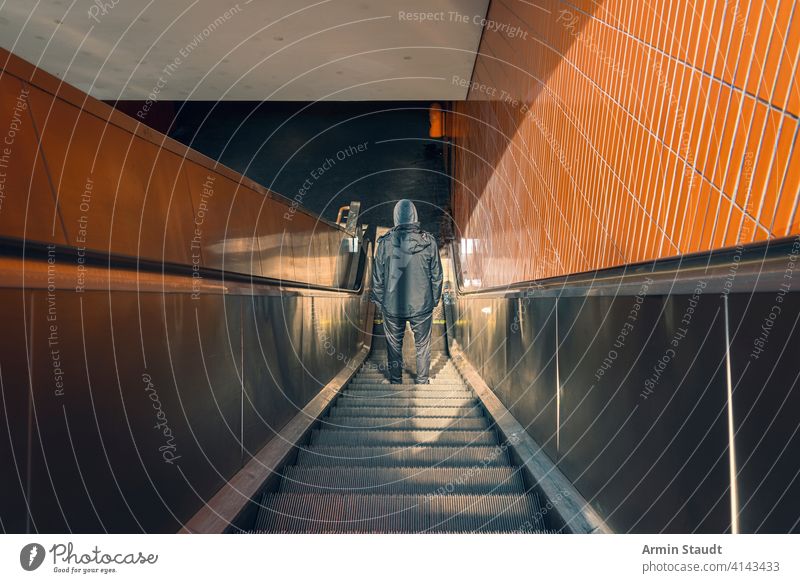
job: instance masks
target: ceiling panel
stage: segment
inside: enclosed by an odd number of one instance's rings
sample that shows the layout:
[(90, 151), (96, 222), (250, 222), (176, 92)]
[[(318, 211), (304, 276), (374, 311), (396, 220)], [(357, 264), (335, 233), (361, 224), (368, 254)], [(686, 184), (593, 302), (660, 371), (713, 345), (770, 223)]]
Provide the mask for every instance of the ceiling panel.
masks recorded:
[(5, 2), (0, 9), (0, 45), (99, 99), (216, 100), (459, 100), (467, 96), (463, 81), (471, 77), (488, 0), (414, 0), (405, 2), (353, 0), (290, 0), (223, 2), (216, 0), (123, 1), (119, 0), (47, 0), (36, 2)]

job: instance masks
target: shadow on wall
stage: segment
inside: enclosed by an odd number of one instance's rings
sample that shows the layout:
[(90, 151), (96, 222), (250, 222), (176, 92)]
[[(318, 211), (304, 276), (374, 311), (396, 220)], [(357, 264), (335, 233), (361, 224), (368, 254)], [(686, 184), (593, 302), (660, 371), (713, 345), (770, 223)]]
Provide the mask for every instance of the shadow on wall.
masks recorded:
[[(575, 43), (581, 42), (583, 29), (604, 1), (583, 2), (582, 10), (572, 9), (566, 3), (561, 11), (546, 17), (541, 8), (524, 2), (493, 2), (486, 18), (497, 30), (486, 29), (481, 41), (466, 102), (456, 102), (448, 116), (448, 131), (455, 140), (454, 158), (462, 162), (452, 170), (456, 179), (455, 190), (463, 196), (458, 200), (460, 216), (468, 221), (477, 207), (478, 200), (489, 192), (487, 185), (510, 147), (516, 148), (510, 153), (517, 159), (531, 157), (531, 152), (514, 145), (516, 135), (525, 121), (531, 105), (539, 99), (551, 76)], [(544, 50), (534, 50), (542, 40), (542, 29), (554, 27), (553, 21), (557, 22), (560, 34), (552, 35), (555, 44)], [(473, 144), (465, 143), (464, 138), (474, 131), (480, 132)], [(564, 108), (553, 96), (548, 102), (552, 108)], [(492, 217), (493, 223), (503, 224), (504, 217)], [(548, 131), (543, 122), (536, 125), (539, 131)], [(513, 177), (505, 177), (506, 187), (511, 188), (507, 181)], [(457, 239), (463, 234), (456, 232)], [(538, 77), (535, 70), (542, 71)], [(535, 67), (531, 66), (535, 57)]]

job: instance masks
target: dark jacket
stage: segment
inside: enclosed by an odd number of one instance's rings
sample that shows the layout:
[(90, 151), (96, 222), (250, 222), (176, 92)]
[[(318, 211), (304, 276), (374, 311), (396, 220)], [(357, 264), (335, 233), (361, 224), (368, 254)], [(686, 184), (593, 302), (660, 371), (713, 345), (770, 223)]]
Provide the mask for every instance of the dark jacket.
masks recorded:
[(372, 300), (380, 306), (384, 314), (400, 317), (412, 317), (431, 312), (441, 298), (443, 276), (437, 243), (434, 237), (420, 228), (418, 223), (397, 225), (379, 239), (373, 272)]

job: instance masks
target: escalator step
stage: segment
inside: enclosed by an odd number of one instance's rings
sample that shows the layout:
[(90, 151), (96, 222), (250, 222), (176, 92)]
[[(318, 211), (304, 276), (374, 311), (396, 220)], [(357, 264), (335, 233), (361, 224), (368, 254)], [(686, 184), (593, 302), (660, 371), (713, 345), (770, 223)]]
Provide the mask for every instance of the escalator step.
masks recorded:
[(359, 446), (376, 445), (415, 445), (419, 444), (438, 445), (493, 445), (497, 443), (497, 439), (493, 431), (467, 431), (445, 430), (437, 431), (409, 430), (361, 429), (359, 430), (313, 430), (311, 439), (311, 443), (315, 445), (354, 445)]
[(473, 394), (466, 389), (458, 390), (437, 390), (413, 388), (397, 390), (390, 387), (385, 387), (374, 389), (360, 387), (352, 389), (348, 388), (341, 393), (344, 396), (356, 397), (364, 399), (389, 398), (400, 398), (417, 397), (433, 399), (460, 398), (469, 398)]
[(431, 383), (427, 385), (418, 385), (412, 380), (408, 380), (404, 379), (400, 384), (391, 385), (387, 382), (382, 382), (378, 379), (364, 378), (354, 378), (347, 386), (371, 386), (378, 387), (383, 386), (422, 387), (440, 387), (444, 388), (459, 387), (465, 387), (463, 380), (442, 381), (436, 380), (437, 381), (431, 380)]
[[(384, 377), (354, 377), (349, 384), (352, 385), (383, 385), (390, 384), (388, 378)], [(440, 386), (444, 387), (461, 386), (465, 386), (463, 379), (439, 379), (432, 377), (430, 379), (430, 383), (423, 386)], [(410, 385), (418, 386), (414, 378), (403, 378), (399, 384), (404, 386), (407, 385), (412, 386)]]
[(338, 406), (382, 408), (385, 407), (416, 407), (431, 408), (429, 407), (446, 408), (473, 407), (477, 405), (477, 400), (473, 397), (423, 397), (412, 395), (408, 396), (372, 397), (365, 397), (361, 394), (356, 393), (355, 395), (351, 395), (343, 394), (336, 402)]
[(471, 467), (465, 468), (369, 467), (336, 468), (326, 467), (292, 466), (284, 471), (280, 492), (340, 493), (361, 494), (420, 494), (425, 495), (462, 494), (524, 494), (525, 488), (521, 473), (515, 468), (506, 466), (490, 468)]
[(471, 532), (547, 532), (547, 512), (542, 510), (536, 491), (527, 492), (521, 471), (511, 464), (509, 451), (499, 445), (498, 437), (478, 400), (446, 355), (438, 353), (431, 366), (431, 385), (414, 385), (414, 375), (404, 372), (402, 385), (385, 384), (386, 352), (375, 352), (336, 399), (329, 411), (308, 438), (309, 445), (298, 445), (294, 465), (285, 467), (276, 491), (263, 493), (253, 532), (364, 533)]
[(353, 533), (490, 532), (543, 531), (542, 511), (535, 495), (449, 495), (428, 497), (420, 495), (373, 495), (277, 493), (264, 495), (254, 532), (285, 533)]
[(372, 417), (395, 417), (416, 418), (441, 417), (445, 418), (454, 417), (464, 418), (483, 417), (483, 410), (478, 407), (375, 407), (357, 407), (342, 404), (334, 406), (330, 412), (330, 417), (355, 417), (359, 416)]
[[(388, 371), (384, 366), (380, 369), (366, 368), (361, 369), (355, 373), (359, 376), (374, 376), (372, 377), (382, 376), (388, 378)], [(459, 373), (454, 369), (442, 369), (434, 367), (429, 368), (429, 376), (433, 377), (437, 376), (456, 377), (460, 378)], [(405, 378), (415, 378), (415, 373), (404, 370), (401, 376)]]
[(510, 465), (507, 452), (499, 447), (475, 446), (414, 446), (408, 447), (374, 446), (322, 446), (306, 446), (298, 451), (297, 465), (348, 467), (358, 466), (363, 467), (410, 466), (431, 467), (469, 467), (478, 465), (482, 467)]
[[(447, 377), (458, 378), (458, 373), (453, 368), (444, 368), (438, 369), (432, 366), (429, 371), (431, 377)], [(366, 369), (362, 369), (358, 372), (358, 376), (381, 377), (386, 376), (386, 370)], [(412, 377), (411, 373), (404, 371), (402, 376), (407, 377)]]
[[(458, 369), (450, 363), (446, 361), (437, 360), (432, 360), (429, 369), (432, 373), (443, 372), (458, 372)], [(375, 363), (366, 363), (360, 370), (360, 372), (380, 373), (383, 374), (388, 370), (388, 365), (386, 361)], [(410, 371), (404, 368), (403, 373), (409, 373)]]
[(367, 389), (347, 389), (342, 391), (342, 395), (358, 399), (391, 399), (411, 397), (419, 397), (425, 399), (451, 399), (455, 398), (462, 399), (468, 399), (472, 397), (473, 393), (466, 391), (439, 391), (417, 390), (403, 391), (393, 390), (375, 391)]
[(408, 382), (404, 381), (397, 384), (392, 384), (387, 381), (384, 382), (371, 380), (363, 381), (352, 381), (347, 385), (350, 387), (360, 387), (364, 386), (375, 387), (388, 387), (409, 388), (421, 388), (445, 390), (463, 388), (467, 386), (462, 382), (448, 382), (444, 383), (432, 381), (428, 384), (419, 384), (410, 381)]
[[(430, 378), (437, 378), (455, 380), (462, 380), (462, 378), (457, 372), (448, 370), (440, 370), (430, 369), (429, 374)], [(386, 370), (363, 370), (363, 369), (357, 373), (355, 378), (389, 378)], [(404, 371), (400, 377), (411, 380), (416, 379), (416, 375)]]
[(327, 429), (336, 431), (357, 428), (379, 428), (391, 430), (440, 430), (444, 429), (465, 430), (485, 430), (488, 426), (488, 422), (484, 417), (470, 418), (436, 418), (372, 417), (359, 416), (355, 417), (338, 417), (329, 417), (321, 420), (321, 429)]
[(351, 384), (344, 387), (343, 391), (377, 394), (385, 393), (408, 394), (420, 393), (423, 394), (429, 393), (435, 395), (441, 393), (463, 394), (471, 396), (474, 395), (473, 391), (464, 386), (458, 385), (402, 385), (380, 384)]

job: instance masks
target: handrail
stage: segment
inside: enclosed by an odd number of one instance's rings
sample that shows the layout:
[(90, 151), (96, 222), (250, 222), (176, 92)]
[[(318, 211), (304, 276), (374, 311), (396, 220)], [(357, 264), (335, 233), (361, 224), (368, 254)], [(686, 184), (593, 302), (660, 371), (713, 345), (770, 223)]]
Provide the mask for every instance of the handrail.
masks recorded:
[[(471, 297), (498, 297), (511, 298), (523, 295), (527, 297), (556, 295), (567, 289), (571, 295), (600, 295), (611, 290), (620, 295), (636, 295), (643, 281), (650, 280), (657, 286), (667, 287), (674, 293), (682, 293), (693, 288), (696, 281), (701, 277), (724, 287), (728, 291), (756, 291), (754, 286), (758, 285), (758, 291), (769, 291), (777, 288), (785, 270), (785, 260), (788, 254), (800, 252), (800, 237), (787, 237), (749, 245), (688, 254), (681, 256), (633, 263), (599, 270), (582, 272), (537, 280), (529, 280), (475, 290), (467, 290), (462, 286), (463, 278), (453, 242), (450, 251), (455, 270), (454, 285), (458, 294)], [(735, 277), (731, 278), (731, 264), (736, 264)], [(650, 294), (656, 290), (650, 285)]]
[[(372, 243), (367, 240), (359, 253), (358, 287), (350, 289), (254, 275), (211, 268), (196, 268), (190, 265), (156, 261), (121, 255), (109, 255), (90, 250), (80, 250), (71, 246), (46, 244), (7, 237), (0, 237), (0, 257), (46, 262), (49, 256), (72, 259), (71, 265), (77, 268), (79, 263), (87, 268), (98, 268), (133, 272), (141, 274), (181, 278), (186, 280), (185, 292), (192, 291), (195, 272), (204, 281), (212, 284), (225, 283), (245, 283), (260, 287), (279, 287), (285, 291), (317, 291), (351, 295), (360, 295), (364, 290), (367, 271), (367, 263)], [(169, 291), (181, 291), (181, 286), (173, 281)], [(3, 281), (8, 279), (0, 266), (0, 288)], [(224, 293), (226, 288), (217, 286), (216, 289)]]

